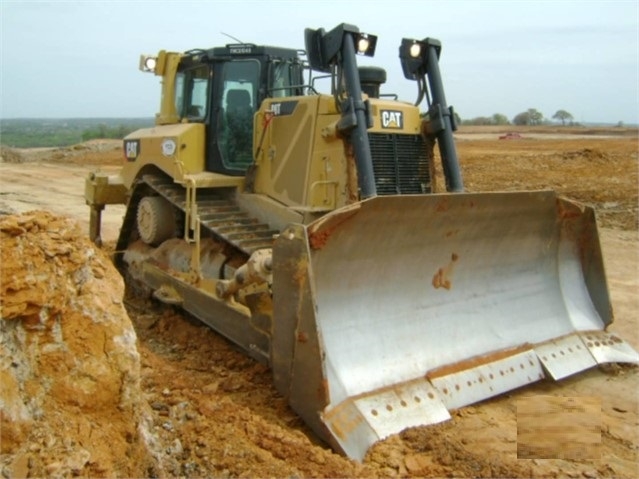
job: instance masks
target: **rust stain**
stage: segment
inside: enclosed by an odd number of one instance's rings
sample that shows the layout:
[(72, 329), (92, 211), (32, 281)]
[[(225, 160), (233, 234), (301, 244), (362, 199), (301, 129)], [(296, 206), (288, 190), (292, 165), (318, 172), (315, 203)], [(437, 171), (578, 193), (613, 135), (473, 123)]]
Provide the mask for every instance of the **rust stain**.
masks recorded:
[(323, 379), (320, 385), (317, 390), (317, 394), (319, 399), (323, 404), (327, 404), (328, 403), (329, 393), (329, 387), (327, 379)]
[(306, 343), (307, 342), (309, 338), (307, 333), (303, 332), (298, 332), (297, 335), (297, 341), (302, 343)]
[(294, 282), (300, 285), (300, 289), (305, 283), (307, 278), (308, 262), (307, 258), (299, 258), (299, 260), (295, 262), (291, 262), (291, 268)]
[(329, 412), (325, 414), (324, 419), (325, 423), (328, 423), (336, 436), (342, 440), (346, 440), (361, 424), (365, 420), (354, 405), (352, 400), (348, 399)]
[(583, 206), (578, 205), (572, 201), (566, 201), (561, 198), (557, 198), (557, 208), (558, 214), (560, 219), (571, 219), (580, 217), (583, 213)]
[(448, 199), (441, 199), (437, 204), (435, 208), (436, 213), (437, 212), (447, 212), (450, 208), (449, 204)]
[(324, 247), (331, 236), (343, 223), (359, 212), (360, 204), (354, 204), (339, 213), (332, 216), (328, 216), (323, 218), (318, 222), (310, 226), (308, 230), (308, 239), (311, 249), (318, 250)]
[(310, 235), (309, 236), (309, 242), (312, 249), (317, 250), (323, 248), (332, 234), (336, 227), (316, 232)]
[[(454, 364), (443, 366), (427, 373), (425, 377), (429, 380), (431, 380), (464, 371), (476, 368), (480, 366), (501, 360), (520, 353), (526, 351), (530, 350), (530, 346), (526, 344), (518, 347), (468, 359)], [(499, 371), (502, 376), (504, 371)], [(480, 382), (483, 380), (480, 376)]]
[(459, 259), (459, 254), (452, 252), (451, 259), (448, 265), (442, 268), (439, 268), (433, 277), (432, 284), (435, 289), (443, 288), (447, 290), (450, 290), (452, 286), (451, 280), (451, 276), (453, 272), (454, 265)]

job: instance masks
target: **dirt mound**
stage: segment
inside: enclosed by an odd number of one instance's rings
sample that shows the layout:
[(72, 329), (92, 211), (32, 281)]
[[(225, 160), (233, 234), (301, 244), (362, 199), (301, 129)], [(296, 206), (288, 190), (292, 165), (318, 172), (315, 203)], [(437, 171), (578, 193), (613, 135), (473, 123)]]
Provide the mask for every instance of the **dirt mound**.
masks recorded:
[(588, 162), (604, 163), (610, 160), (609, 155), (601, 150), (594, 148), (584, 148), (577, 151), (570, 151), (562, 153), (562, 158), (565, 160), (580, 160)]
[(22, 163), (24, 160), (22, 156), (19, 152), (14, 149), (4, 146), (0, 146), (0, 162), (15, 163)]
[(308, 429), (273, 386), (271, 370), (249, 358), (203, 324), (167, 307), (138, 300), (128, 300), (129, 313), (138, 333), (142, 363), (142, 386), (153, 413), (153, 431), (164, 445), (162, 459), (164, 469), (170, 476), (203, 477), (377, 477), (381, 474), (375, 467), (359, 464), (335, 453), (326, 445), (317, 443)]
[(123, 160), (122, 145), (122, 140), (91, 140), (89, 141), (64, 148), (60, 148), (51, 153), (47, 158), (47, 161), (54, 162), (80, 164), (95, 164), (106, 165), (108, 164), (121, 165)]
[(495, 140), (468, 140), (459, 144), (462, 172), (467, 190), (475, 192), (487, 191), (551, 189), (564, 196), (595, 208), (600, 226), (637, 232), (639, 217), (638, 179), (639, 165), (636, 138), (593, 139), (589, 140), (578, 140), (566, 139), (560, 140), (507, 142)]
[(8, 163), (34, 163), (41, 162), (71, 164), (86, 165), (120, 165), (123, 163), (122, 140), (106, 140), (93, 140), (66, 147), (36, 148), (11, 148), (2, 146), (0, 152), (0, 161)]
[(123, 282), (106, 256), (83, 238), (75, 222), (43, 212), (33, 212), (17, 216), (5, 216), (0, 221), (1, 266), (0, 327), (0, 375), (2, 386), (1, 461), (3, 477), (36, 477), (77, 475), (93, 477), (108, 476), (142, 477), (157, 473), (156, 462), (149, 449), (152, 439), (148, 426), (149, 413), (140, 391), (140, 358), (136, 346), (136, 334), (122, 304)]

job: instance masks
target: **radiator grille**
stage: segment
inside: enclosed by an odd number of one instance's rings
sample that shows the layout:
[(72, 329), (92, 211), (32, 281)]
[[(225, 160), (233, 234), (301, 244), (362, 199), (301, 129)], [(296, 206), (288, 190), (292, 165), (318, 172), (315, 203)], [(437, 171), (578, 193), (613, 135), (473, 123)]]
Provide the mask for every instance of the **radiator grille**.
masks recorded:
[(371, 149), (376, 186), (378, 195), (391, 195), (420, 194), (432, 192), (429, 158), (424, 140), (420, 135), (406, 135), (370, 133), (369, 138)]

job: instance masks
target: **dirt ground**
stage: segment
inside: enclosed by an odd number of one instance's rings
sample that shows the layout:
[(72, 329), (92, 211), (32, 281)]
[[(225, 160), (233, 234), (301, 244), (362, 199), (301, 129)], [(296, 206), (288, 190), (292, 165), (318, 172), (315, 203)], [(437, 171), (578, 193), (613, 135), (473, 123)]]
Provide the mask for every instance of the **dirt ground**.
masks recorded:
[[(373, 446), (362, 464), (341, 457), (317, 440), (272, 386), (269, 369), (254, 362), (208, 328), (174, 308), (131, 300), (126, 307), (136, 330), (141, 361), (141, 388), (152, 412), (152, 432), (162, 446), (162, 468), (168, 476), (265, 477), (639, 477), (639, 368), (618, 365), (596, 368), (557, 383), (548, 380), (456, 411), (451, 421), (439, 425), (409, 429)], [(466, 129), (457, 133), (457, 145), (467, 191), (552, 189), (597, 208), (609, 284), (616, 320), (611, 328), (639, 351), (639, 244), (637, 231), (639, 150), (637, 130), (518, 130), (523, 139), (499, 140), (500, 129)], [(76, 218), (87, 232), (88, 210), (83, 201), (83, 178), (91, 170), (117, 171), (121, 155), (119, 144), (105, 141), (81, 145), (75, 148), (28, 151), (3, 149), (0, 164), (0, 214), (14, 214), (36, 209)], [(521, 421), (530, 419), (530, 402), (544, 398), (570, 398), (589, 407), (589, 449), (582, 455), (566, 457), (546, 450), (544, 458), (518, 458), (524, 432)], [(122, 207), (110, 207), (103, 216), (105, 249), (112, 248), (124, 211)], [(555, 427), (574, 426), (570, 410), (554, 409)], [(525, 436), (530, 443), (544, 438)], [(543, 416), (543, 406), (535, 405)]]

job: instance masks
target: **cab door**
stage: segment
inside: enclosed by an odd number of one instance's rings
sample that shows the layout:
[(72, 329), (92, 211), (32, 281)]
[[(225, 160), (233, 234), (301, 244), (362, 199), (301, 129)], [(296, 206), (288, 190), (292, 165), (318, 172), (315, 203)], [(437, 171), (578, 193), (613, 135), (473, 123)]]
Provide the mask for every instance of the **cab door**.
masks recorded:
[(222, 62), (218, 66), (215, 84), (216, 92), (213, 96), (213, 116), (210, 129), (210, 137), (208, 142), (207, 169), (224, 174), (242, 176), (253, 161), (253, 117), (258, 107), (259, 84), (261, 72), (260, 62), (253, 57)]

